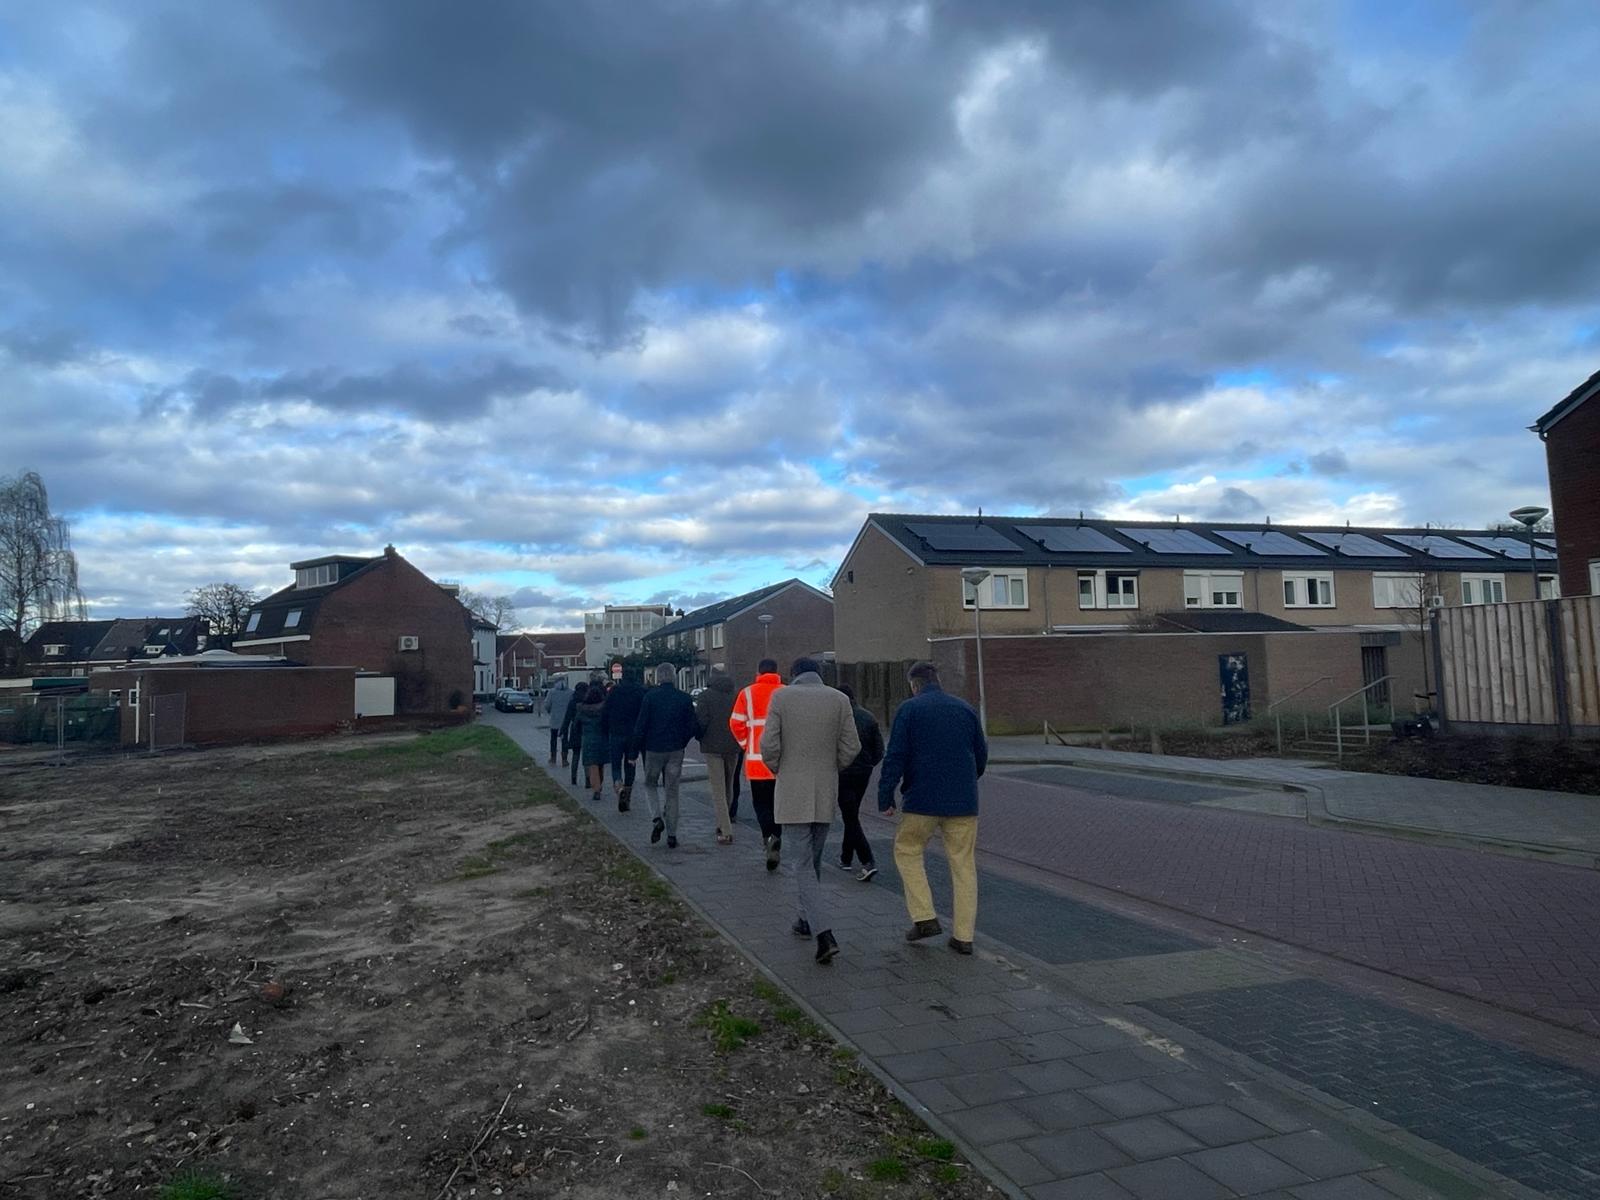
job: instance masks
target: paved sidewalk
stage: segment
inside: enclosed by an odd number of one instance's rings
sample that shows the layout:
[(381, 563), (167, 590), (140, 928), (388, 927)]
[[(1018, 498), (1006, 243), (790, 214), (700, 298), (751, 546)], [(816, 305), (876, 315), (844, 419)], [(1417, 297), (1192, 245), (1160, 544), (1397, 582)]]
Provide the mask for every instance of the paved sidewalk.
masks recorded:
[[(1373, 1138), (1355, 1136), (1331, 1117), (1298, 1104), (1237, 1070), (1207, 1059), (1068, 994), (1033, 967), (987, 952), (981, 928), (978, 956), (961, 959), (938, 941), (910, 947), (901, 936), (908, 922), (898, 888), (861, 884), (835, 870), (825, 879), (843, 952), (832, 966), (821, 969), (812, 962), (813, 943), (791, 935), (796, 886), (789, 864), (773, 875), (762, 869), (758, 836), (741, 824), (734, 847), (715, 847), (709, 809), (694, 795), (685, 795), (678, 850), (650, 844), (642, 793), (628, 814), (580, 799), (606, 827), (666, 877), (749, 957), (780, 981), (928, 1122), (953, 1140), (1011, 1196), (1043, 1200), (1070, 1198), (1204, 1200), (1251, 1196), (1322, 1200), (1378, 1200), (1435, 1195), (1373, 1155), (1414, 1166), (1419, 1160)], [(1497, 1182), (1459, 1188), (1454, 1195), (1531, 1195)], [(538, 731), (510, 730), (514, 737), (534, 747)]]
[(1211, 759), (1048, 745), (1035, 738), (993, 738), (991, 760), (996, 766), (1044, 763), (1148, 774), (1201, 782), (1294, 790), (1309, 797), (1307, 816), (1315, 823), (1341, 824), (1444, 841), (1527, 852), (1575, 865), (1600, 866), (1600, 799), (1575, 794), (1339, 770), (1287, 758)]

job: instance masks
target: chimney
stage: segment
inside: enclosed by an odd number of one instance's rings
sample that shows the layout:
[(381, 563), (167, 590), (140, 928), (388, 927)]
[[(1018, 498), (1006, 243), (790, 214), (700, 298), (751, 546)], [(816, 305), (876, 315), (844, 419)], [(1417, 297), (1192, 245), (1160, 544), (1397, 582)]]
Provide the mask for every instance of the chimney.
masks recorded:
[(397, 551), (393, 543), (385, 545), (384, 552), (385, 557), (392, 559), (398, 557)]

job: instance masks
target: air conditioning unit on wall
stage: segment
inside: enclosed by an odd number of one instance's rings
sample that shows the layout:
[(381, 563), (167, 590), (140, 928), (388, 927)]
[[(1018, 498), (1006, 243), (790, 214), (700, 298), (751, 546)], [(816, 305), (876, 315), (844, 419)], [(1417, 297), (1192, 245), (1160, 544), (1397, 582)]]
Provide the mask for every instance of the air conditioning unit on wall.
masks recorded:
[(419, 637), (414, 635), (403, 635), (398, 638), (398, 649), (401, 651), (413, 651), (419, 649), (420, 643)]
[(1428, 597), (1428, 608), (1440, 608), (1444, 606), (1444, 599), (1442, 595), (1435, 594)]

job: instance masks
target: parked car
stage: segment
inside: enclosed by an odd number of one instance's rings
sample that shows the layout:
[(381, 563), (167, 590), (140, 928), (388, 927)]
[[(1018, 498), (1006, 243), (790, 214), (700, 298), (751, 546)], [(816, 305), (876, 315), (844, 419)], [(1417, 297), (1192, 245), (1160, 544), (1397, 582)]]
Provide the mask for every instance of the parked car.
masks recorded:
[(535, 712), (535, 703), (532, 696), (528, 692), (515, 690), (504, 690), (497, 694), (495, 703), (498, 710), (505, 712)]

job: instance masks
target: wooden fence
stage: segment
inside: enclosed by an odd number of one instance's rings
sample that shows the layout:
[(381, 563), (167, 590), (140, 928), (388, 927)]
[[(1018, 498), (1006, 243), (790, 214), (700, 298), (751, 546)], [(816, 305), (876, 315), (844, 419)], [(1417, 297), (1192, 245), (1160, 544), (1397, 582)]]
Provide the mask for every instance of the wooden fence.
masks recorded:
[(1539, 731), (1565, 736), (1600, 736), (1600, 595), (1553, 600), (1447, 608), (1436, 611), (1431, 631), (1439, 693), (1439, 711), (1447, 727), (1475, 731)]

